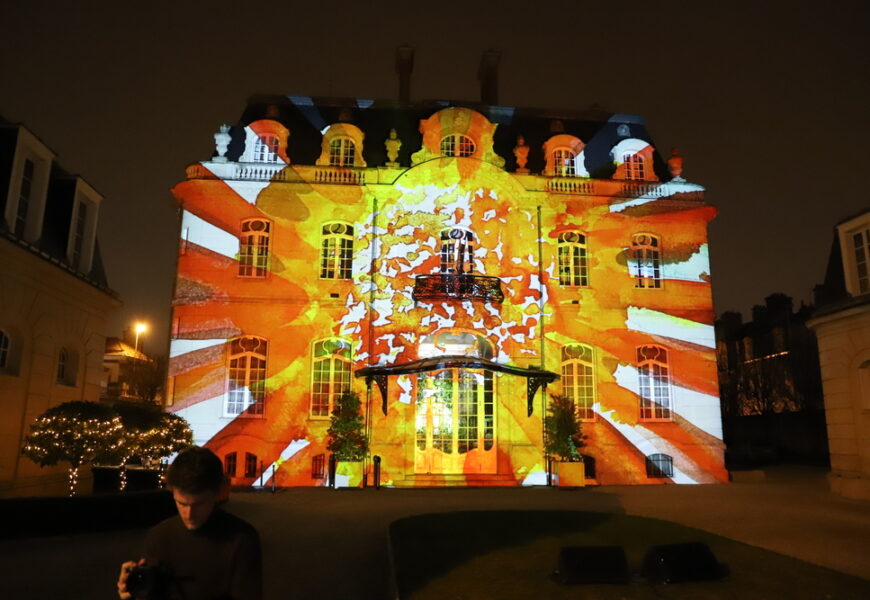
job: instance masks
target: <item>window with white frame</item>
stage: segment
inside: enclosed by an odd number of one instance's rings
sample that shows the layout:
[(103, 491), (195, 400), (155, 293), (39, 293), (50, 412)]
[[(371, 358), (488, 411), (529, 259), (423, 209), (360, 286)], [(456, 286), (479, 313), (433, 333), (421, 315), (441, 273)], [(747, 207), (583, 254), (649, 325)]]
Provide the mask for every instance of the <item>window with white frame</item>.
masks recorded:
[(864, 294), (870, 292), (870, 229), (865, 229), (852, 234), (852, 250), (854, 254), (858, 287), (858, 294)]
[(443, 156), (462, 157), (468, 157), (473, 155), (475, 151), (475, 146), (474, 142), (470, 137), (460, 134), (451, 134), (441, 139), (440, 146), (440, 152)]
[(327, 338), (313, 342), (313, 349), (311, 404), (311, 416), (315, 418), (328, 418), (339, 396), (350, 389), (351, 377), (351, 348), (349, 342), (339, 338)]
[(441, 273), (461, 274), (474, 272), (474, 262), (473, 262), (475, 239), (473, 232), (462, 228), (443, 229), (440, 234), (441, 244), (439, 252), (440, 256), (440, 269)]
[(10, 353), (10, 348), (11, 344), (9, 335), (4, 330), (0, 329), (0, 371), (5, 370), (8, 368), (11, 362)]
[(254, 162), (269, 163), (274, 163), (278, 162), (279, 136), (272, 134), (257, 135), (254, 146), (253, 158)]
[(225, 414), (229, 416), (244, 415), (256, 416), (264, 414), (267, 358), (268, 343), (265, 339), (254, 336), (245, 336), (231, 340), (230, 345), (228, 382), (225, 409)]
[(553, 151), (553, 161), (554, 175), (558, 176), (571, 177), (576, 175), (575, 163), (576, 153), (567, 148), (558, 148)]
[(14, 227), (14, 232), (16, 236), (23, 237), (26, 229), (28, 214), (30, 210), (33, 190), (35, 167), (34, 162), (29, 159), (25, 158), (23, 167)]
[(662, 281), (660, 243), (659, 237), (646, 233), (641, 233), (633, 236), (631, 249), (632, 257), (630, 264), (635, 280), (635, 288), (662, 288)]
[(562, 351), (561, 376), (562, 394), (573, 402), (578, 417), (586, 421), (595, 419), (593, 408), (595, 398), (594, 374), (593, 361), (593, 348), (587, 344), (577, 343), (563, 346)]
[(352, 278), (353, 242), (354, 229), (349, 223), (341, 222), (332, 222), (322, 225), (320, 279), (348, 280)]
[(646, 168), (645, 159), (640, 153), (627, 153), (623, 155), (623, 162), (625, 170), (625, 180), (631, 180), (642, 181), (646, 179)]
[(271, 222), (260, 219), (250, 219), (242, 222), (241, 227), (238, 274), (242, 277), (262, 278), (267, 276), (268, 271)]
[(667, 349), (653, 344), (637, 347), (636, 353), (640, 402), (640, 420), (671, 420), (671, 389)]
[(356, 149), (353, 140), (347, 137), (336, 137), (330, 140), (329, 153), (329, 166), (342, 166), (351, 167), (355, 165), (355, 153)]
[(577, 231), (567, 231), (558, 235), (558, 255), (559, 281), (560, 285), (570, 287), (584, 287), (588, 285), (588, 263), (586, 239), (586, 235)]

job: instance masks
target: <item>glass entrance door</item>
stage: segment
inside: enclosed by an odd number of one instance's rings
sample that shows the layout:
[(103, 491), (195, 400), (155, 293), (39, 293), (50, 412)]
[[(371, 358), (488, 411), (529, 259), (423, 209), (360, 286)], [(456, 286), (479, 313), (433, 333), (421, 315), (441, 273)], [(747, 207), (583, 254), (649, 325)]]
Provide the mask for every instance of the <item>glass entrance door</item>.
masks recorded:
[(495, 418), (493, 400), (493, 376), (491, 372), (456, 368), (417, 375), (415, 469), (415, 473), (448, 474), (477, 473), (497, 473)]

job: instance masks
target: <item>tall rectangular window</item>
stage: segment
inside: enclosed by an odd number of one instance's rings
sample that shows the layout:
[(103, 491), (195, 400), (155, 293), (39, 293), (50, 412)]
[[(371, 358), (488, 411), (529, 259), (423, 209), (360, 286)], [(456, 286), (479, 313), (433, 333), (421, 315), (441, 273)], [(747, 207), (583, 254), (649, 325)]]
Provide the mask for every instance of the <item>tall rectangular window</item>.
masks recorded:
[(870, 229), (866, 229), (852, 235), (853, 248), (855, 259), (859, 295), (870, 292)]
[(462, 228), (443, 229), (440, 234), (441, 244), (439, 252), (440, 256), (440, 269), (441, 273), (455, 274), (474, 273), (474, 257), (475, 237), (473, 232)]
[(629, 180), (644, 181), (646, 173), (645, 174), (646, 167), (644, 157), (637, 153), (624, 154), (625, 179)]
[(639, 381), (640, 409), (640, 420), (671, 420), (671, 404), (670, 383), (667, 350), (659, 346), (650, 345), (637, 347), (637, 366)]
[(266, 374), (267, 341), (251, 335), (231, 340), (230, 347), (228, 386), (225, 414), (232, 416), (244, 414), (249, 415), (260, 415), (264, 414)]
[(355, 163), (355, 144), (351, 139), (343, 137), (340, 137), (330, 140), (330, 149), (329, 162), (330, 166), (341, 166), (352, 167)]
[(84, 244), (87, 218), (87, 204), (80, 200), (77, 204), (76, 216), (73, 231), (73, 237), (71, 263), (76, 269), (79, 265)]
[(225, 455), (224, 459), (225, 475), (228, 477), (236, 477), (237, 461), (237, 452), (233, 452)]
[(243, 222), (241, 226), (239, 257), (239, 276), (246, 277), (265, 277), (268, 272), (270, 237), (271, 222), (259, 219), (251, 219)]
[(657, 236), (643, 233), (634, 235), (632, 239), (632, 256), (631, 267), (635, 281), (635, 288), (662, 288), (660, 241)]
[(311, 416), (324, 418), (329, 416), (338, 397), (344, 392), (350, 390), (351, 376), (351, 350), (350, 345), (347, 341), (337, 338), (328, 338), (314, 342), (313, 349), (311, 407)]
[(593, 350), (591, 346), (584, 344), (569, 344), (562, 348), (561, 382), (563, 395), (571, 400), (574, 404), (578, 417), (584, 420), (594, 420), (593, 404), (595, 400), (593, 358)]
[(26, 228), (28, 212), (30, 207), (34, 176), (35, 166), (33, 162), (28, 159), (24, 159), (24, 163), (18, 201), (14, 231), (15, 235), (19, 237), (23, 237)]
[(320, 275), (321, 279), (351, 279), (352, 275), (353, 245), (354, 228), (347, 223), (337, 222), (332, 222), (324, 225), (322, 229), (321, 246), (321, 262)]
[(249, 478), (256, 477), (258, 473), (258, 457), (251, 453), (246, 453), (245, 458), (245, 466), (244, 477)]
[(574, 231), (560, 233), (558, 240), (558, 254), (559, 282), (561, 286), (578, 287), (588, 286), (588, 266), (586, 236), (582, 233)]

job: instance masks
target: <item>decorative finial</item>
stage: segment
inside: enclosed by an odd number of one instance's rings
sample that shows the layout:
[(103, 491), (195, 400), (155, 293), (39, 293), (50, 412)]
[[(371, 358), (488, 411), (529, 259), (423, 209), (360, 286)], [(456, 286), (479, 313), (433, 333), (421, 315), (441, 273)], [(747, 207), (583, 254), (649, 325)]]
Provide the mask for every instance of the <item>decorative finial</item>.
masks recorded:
[(215, 145), (217, 156), (213, 158), (213, 162), (227, 162), (226, 154), (231, 138), (229, 132), (230, 126), (225, 124), (220, 126), (219, 130), (220, 131), (214, 134)]
[(514, 155), (516, 158), (517, 166), (516, 173), (521, 174), (529, 173), (529, 169), (525, 168), (528, 160), (529, 148), (525, 141), (524, 136), (521, 135), (517, 137), (517, 144), (513, 150)]
[(617, 135), (621, 137), (631, 137), (630, 128), (628, 124), (623, 123), (618, 126), (617, 131)]
[(671, 151), (671, 155), (667, 161), (668, 167), (673, 181), (686, 181), (682, 176), (683, 166), (683, 158), (678, 148), (674, 146)]
[(394, 128), (389, 131), (389, 136), (384, 142), (387, 153), (388, 161), (385, 166), (396, 168), (400, 165), (397, 161), (399, 151), (402, 145), (401, 139), (398, 139), (396, 130)]

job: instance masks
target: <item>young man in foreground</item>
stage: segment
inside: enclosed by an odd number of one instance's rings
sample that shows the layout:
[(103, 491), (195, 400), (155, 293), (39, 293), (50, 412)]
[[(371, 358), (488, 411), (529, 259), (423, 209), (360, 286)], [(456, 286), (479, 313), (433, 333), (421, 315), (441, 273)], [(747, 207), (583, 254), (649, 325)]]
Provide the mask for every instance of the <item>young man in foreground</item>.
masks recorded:
[[(224, 484), (223, 463), (208, 449), (194, 446), (180, 453), (167, 471), (167, 484), (173, 495), (179, 513), (148, 530), (142, 559), (123, 563), (118, 583), (118, 591), (120, 599), (140, 598), (200, 600), (260, 600), (262, 595), (262, 574), (260, 540), (257, 532), (249, 523), (216, 507)], [(150, 567), (143, 574), (141, 566)]]

